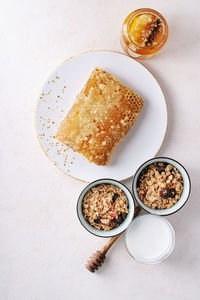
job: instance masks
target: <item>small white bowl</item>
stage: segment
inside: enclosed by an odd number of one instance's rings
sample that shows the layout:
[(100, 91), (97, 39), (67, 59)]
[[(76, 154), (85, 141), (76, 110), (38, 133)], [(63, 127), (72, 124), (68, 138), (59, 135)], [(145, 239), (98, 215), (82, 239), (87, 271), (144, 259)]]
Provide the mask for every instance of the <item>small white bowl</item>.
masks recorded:
[[(181, 209), (187, 201), (189, 197), (191, 190), (191, 182), (188, 174), (186, 170), (180, 163), (173, 159), (165, 157), (157, 157), (159, 158), (154, 158), (149, 160), (142, 164), (136, 172), (134, 177), (133, 180), (132, 186), (134, 197), (138, 204), (146, 211), (152, 214), (163, 216), (169, 215), (174, 213)], [(164, 162), (172, 165), (177, 168), (181, 175), (182, 175), (183, 181), (183, 190), (180, 198), (177, 203), (172, 206), (171, 208), (161, 209), (152, 209), (147, 206), (142, 202), (137, 193), (137, 182), (139, 177), (141, 173), (145, 168), (153, 163), (157, 163), (155, 162)]]
[[(77, 214), (79, 219), (81, 223), (84, 227), (87, 230), (91, 233), (97, 236), (102, 237), (111, 237), (119, 234), (123, 232), (128, 227), (132, 220), (134, 215), (135, 207), (133, 197), (131, 193), (127, 187), (121, 183), (115, 180), (111, 179), (100, 179), (91, 183), (83, 190), (78, 199), (77, 206)], [(91, 226), (86, 220), (83, 215), (82, 208), (82, 202), (86, 194), (91, 188), (101, 184), (112, 184), (116, 186), (122, 190), (125, 194), (127, 198), (129, 206), (129, 211), (127, 215), (125, 220), (117, 227), (109, 231), (99, 230)]]

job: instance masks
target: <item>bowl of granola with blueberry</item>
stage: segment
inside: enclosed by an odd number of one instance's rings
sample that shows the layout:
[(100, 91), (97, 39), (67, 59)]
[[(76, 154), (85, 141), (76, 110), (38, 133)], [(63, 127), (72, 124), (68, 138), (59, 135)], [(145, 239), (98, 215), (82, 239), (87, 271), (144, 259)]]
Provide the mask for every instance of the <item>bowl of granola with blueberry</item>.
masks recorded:
[(125, 187), (122, 183), (112, 179), (100, 179), (89, 184), (82, 192), (79, 197), (77, 204), (77, 211), (78, 217), (82, 225), (91, 233), (101, 237), (109, 237), (114, 236), (124, 231), (128, 226), (131, 222), (134, 214), (135, 207), (133, 197), (131, 193), (126, 186)]
[(157, 157), (149, 160), (142, 164), (136, 172), (134, 177), (132, 186), (133, 190), (134, 198), (143, 209), (150, 213), (158, 215), (167, 215), (172, 214), (178, 211), (187, 201), (189, 197), (191, 189), (191, 184), (189, 176), (186, 170), (180, 163), (173, 159), (165, 157)]

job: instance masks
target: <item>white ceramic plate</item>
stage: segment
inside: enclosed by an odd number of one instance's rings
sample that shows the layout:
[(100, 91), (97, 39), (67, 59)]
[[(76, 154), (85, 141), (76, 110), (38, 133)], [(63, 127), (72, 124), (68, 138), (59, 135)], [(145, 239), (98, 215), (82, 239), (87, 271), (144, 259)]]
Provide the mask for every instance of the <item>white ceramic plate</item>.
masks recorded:
[[(79, 180), (90, 182), (102, 178), (112, 178), (118, 180), (123, 180), (131, 177), (142, 163), (156, 155), (164, 139), (167, 126), (167, 109), (165, 99), (161, 89), (158, 83), (149, 71), (137, 61), (129, 57), (119, 53), (104, 51), (95, 51), (81, 54), (70, 59), (63, 63), (50, 77), (46, 82), (39, 96), (36, 113), (36, 127), (40, 143), (43, 149), (47, 155), (54, 163), (58, 167), (67, 174)], [(74, 152), (69, 148), (56, 140), (54, 137), (60, 123), (72, 106), (77, 95), (83, 87), (87, 80), (91, 72), (97, 65), (117, 77), (122, 83), (131, 89), (135, 90), (144, 100), (144, 107), (139, 117), (133, 127), (112, 154), (109, 166), (99, 166), (88, 162), (86, 158), (79, 154)]]

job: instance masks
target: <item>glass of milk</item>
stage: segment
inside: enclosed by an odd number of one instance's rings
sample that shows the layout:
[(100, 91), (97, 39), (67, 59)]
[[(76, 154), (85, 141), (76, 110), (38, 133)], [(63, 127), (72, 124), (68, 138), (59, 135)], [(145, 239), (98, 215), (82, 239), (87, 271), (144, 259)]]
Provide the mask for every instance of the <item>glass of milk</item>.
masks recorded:
[(143, 215), (134, 219), (126, 231), (125, 237), (125, 241), (126, 247), (129, 253), (136, 261), (147, 264), (153, 264), (158, 263), (162, 261), (168, 257), (173, 250), (175, 243), (175, 234), (173, 229), (170, 223), (164, 218), (159, 216), (153, 215)]

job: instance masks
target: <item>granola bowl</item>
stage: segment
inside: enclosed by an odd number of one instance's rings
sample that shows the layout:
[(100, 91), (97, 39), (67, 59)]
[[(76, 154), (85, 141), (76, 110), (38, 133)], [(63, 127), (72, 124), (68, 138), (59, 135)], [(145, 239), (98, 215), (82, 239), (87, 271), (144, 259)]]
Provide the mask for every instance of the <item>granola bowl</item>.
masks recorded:
[(180, 163), (173, 159), (165, 157), (158, 157), (149, 160), (142, 164), (136, 172), (133, 181), (132, 186), (134, 197), (138, 204), (146, 211), (152, 214), (163, 216), (169, 215), (174, 213), (181, 209), (187, 201), (189, 197), (191, 189), (191, 183), (190, 178), (187, 171)]
[(101, 237), (111, 237), (119, 234), (126, 230), (126, 229), (131, 222), (134, 216), (135, 206), (132, 194), (127, 187), (120, 182), (112, 179), (99, 179), (87, 185), (80, 195), (78, 199), (77, 206), (77, 214), (80, 221), (84, 228), (94, 235)]

